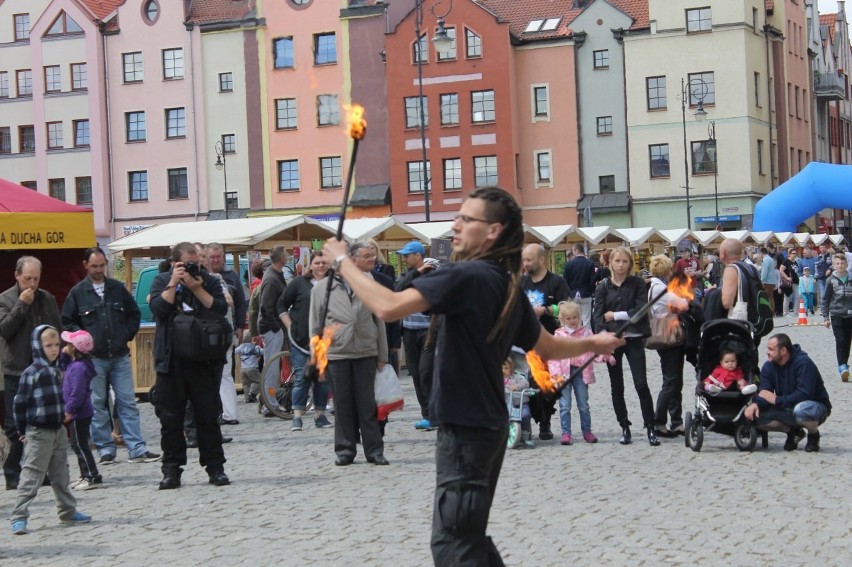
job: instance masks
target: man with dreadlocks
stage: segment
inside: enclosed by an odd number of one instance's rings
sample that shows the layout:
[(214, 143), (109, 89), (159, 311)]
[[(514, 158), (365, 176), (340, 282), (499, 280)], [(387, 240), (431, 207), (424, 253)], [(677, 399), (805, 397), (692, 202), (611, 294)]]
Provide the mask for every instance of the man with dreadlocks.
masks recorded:
[(393, 321), (415, 312), (430, 312), (442, 317), (438, 332), (429, 420), (439, 428), (436, 449), (436, 479), (431, 544), (435, 565), (503, 565), (499, 552), (485, 531), (506, 447), (508, 415), (504, 396), (501, 366), (513, 344), (526, 350), (534, 349), (545, 359), (567, 358), (591, 351), (610, 355), (623, 341), (608, 333), (577, 340), (555, 337), (543, 329), (529, 302), (524, 300), (520, 289), (521, 251), (524, 242), (522, 212), (512, 196), (498, 187), (482, 187), (472, 192), (454, 218), (452, 246), (459, 261), (415, 279), (409, 288), (395, 293), (362, 274), (347, 256), (345, 245), (332, 237), (325, 243), (325, 250), (358, 297), (380, 319)]

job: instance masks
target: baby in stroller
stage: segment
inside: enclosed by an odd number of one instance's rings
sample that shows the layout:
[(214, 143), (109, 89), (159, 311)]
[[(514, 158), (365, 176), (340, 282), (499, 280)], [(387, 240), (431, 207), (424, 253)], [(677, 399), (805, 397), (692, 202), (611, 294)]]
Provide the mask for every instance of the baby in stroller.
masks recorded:
[(745, 380), (742, 369), (738, 365), (737, 354), (731, 349), (722, 350), (719, 363), (714, 369), (711, 374), (704, 379), (704, 390), (711, 394), (716, 394), (729, 389), (736, 384), (737, 389), (744, 395), (750, 395), (757, 391), (757, 384), (750, 384)]
[(729, 319), (719, 319), (706, 322), (702, 327), (696, 371), (695, 410), (685, 415), (686, 445), (696, 451), (701, 449), (705, 430), (733, 436), (739, 450), (752, 450), (756, 443), (758, 433), (753, 423), (744, 418), (744, 411), (757, 388), (752, 382), (757, 376), (758, 355), (753, 336), (753, 326), (748, 322)]
[[(505, 391), (510, 414), (510, 433), (508, 443), (511, 449), (517, 447), (520, 440), (525, 447), (534, 447), (531, 431), (531, 415), (529, 405), (529, 395), (533, 392), (529, 388), (529, 382), (525, 375), (514, 370), (514, 364), (511, 357), (505, 360), (502, 367)], [(518, 436), (517, 425), (516, 416), (520, 416), (520, 436)]]

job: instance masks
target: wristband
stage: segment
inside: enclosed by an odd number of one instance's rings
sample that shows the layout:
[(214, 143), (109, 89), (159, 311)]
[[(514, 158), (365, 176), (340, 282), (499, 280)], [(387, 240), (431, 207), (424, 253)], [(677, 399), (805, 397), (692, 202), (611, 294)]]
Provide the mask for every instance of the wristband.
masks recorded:
[(559, 312), (559, 310), (558, 305), (554, 304), (553, 306), (552, 304), (552, 313), (554, 318), (558, 318)]
[(345, 254), (341, 254), (335, 258), (335, 263), (339, 264), (338, 265), (348, 256)]

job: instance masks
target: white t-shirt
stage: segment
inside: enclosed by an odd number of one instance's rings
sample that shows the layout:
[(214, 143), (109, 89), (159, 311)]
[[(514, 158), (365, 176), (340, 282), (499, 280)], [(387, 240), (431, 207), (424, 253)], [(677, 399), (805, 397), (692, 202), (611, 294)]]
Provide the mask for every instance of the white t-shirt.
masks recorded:
[(97, 284), (93, 283), (93, 287), (95, 291), (99, 296), (103, 301), (104, 296), (105, 284), (106, 283), (101, 283)]

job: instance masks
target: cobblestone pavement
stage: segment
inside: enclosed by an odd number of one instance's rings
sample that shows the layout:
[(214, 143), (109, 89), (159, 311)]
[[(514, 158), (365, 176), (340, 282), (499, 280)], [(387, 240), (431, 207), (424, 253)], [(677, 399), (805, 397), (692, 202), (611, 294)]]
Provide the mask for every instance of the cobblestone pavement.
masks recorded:
[[(604, 367), (597, 367), (598, 383), (590, 387), (593, 426), (601, 443), (560, 446), (557, 441), (537, 441), (536, 448), (507, 452), (489, 528), (508, 565), (756, 565), (847, 565), (852, 560), (850, 469), (850, 421), (846, 416), (852, 396), (852, 383), (843, 384), (836, 375), (832, 332), (821, 327), (793, 327), (784, 329), (811, 354), (822, 371), (835, 409), (822, 430), (821, 453), (783, 452), (783, 434), (772, 434), (769, 449), (740, 453), (730, 437), (709, 433), (700, 454), (685, 448), (682, 437), (652, 449), (644, 439), (636, 394), (628, 385), (627, 398), (634, 425), (634, 445), (620, 446)], [(128, 464), (126, 452), (120, 453), (121, 462), (102, 469), (108, 487), (79, 493), (79, 508), (95, 518), (88, 526), (59, 527), (51, 492), (42, 490), (31, 508), (30, 535), (11, 536), (7, 523), (0, 532), (0, 565), (222, 565), (308, 564), (430, 566), (429, 538), (434, 480), (433, 446), (435, 433), (416, 431), (411, 425), (419, 416), (410, 380), (405, 376), (406, 409), (393, 415), (385, 439), (389, 467), (372, 467), (359, 455), (354, 466), (341, 468), (333, 466), (332, 429), (315, 429), (307, 418), (304, 432), (289, 432), (289, 422), (260, 418), (254, 405), (240, 404), (240, 424), (223, 428), (235, 441), (225, 447), (232, 486), (213, 488), (197, 463), (188, 465), (181, 490), (158, 492), (159, 464)], [(158, 425), (150, 405), (142, 403), (143, 431), (153, 448), (158, 446)], [(660, 384), (657, 354), (648, 352), (649, 379), (655, 398)], [(694, 375), (687, 370), (684, 409), (691, 408)], [(8, 517), (14, 502), (14, 492), (0, 492), (0, 504)], [(777, 319), (781, 326), (796, 319)]]

